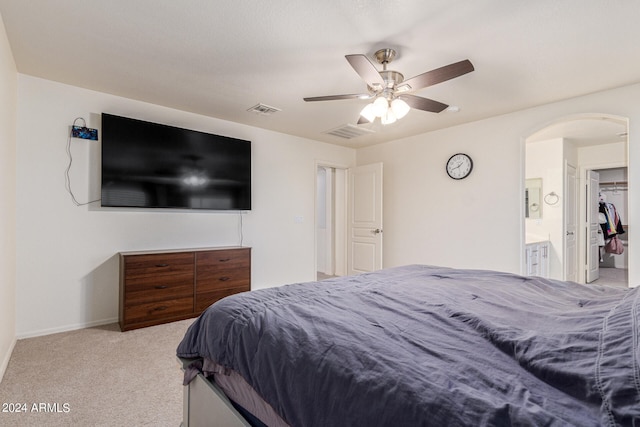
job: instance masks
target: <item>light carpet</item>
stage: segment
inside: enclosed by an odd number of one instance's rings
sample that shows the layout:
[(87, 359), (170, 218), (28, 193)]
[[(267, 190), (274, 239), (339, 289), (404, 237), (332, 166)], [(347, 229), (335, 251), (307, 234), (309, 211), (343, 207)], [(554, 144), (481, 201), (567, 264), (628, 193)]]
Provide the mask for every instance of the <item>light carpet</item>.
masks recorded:
[(193, 319), (125, 332), (121, 332), (116, 324), (20, 340), (16, 344), (0, 387), (0, 426), (179, 426), (182, 420), (182, 373), (175, 355), (176, 348)]

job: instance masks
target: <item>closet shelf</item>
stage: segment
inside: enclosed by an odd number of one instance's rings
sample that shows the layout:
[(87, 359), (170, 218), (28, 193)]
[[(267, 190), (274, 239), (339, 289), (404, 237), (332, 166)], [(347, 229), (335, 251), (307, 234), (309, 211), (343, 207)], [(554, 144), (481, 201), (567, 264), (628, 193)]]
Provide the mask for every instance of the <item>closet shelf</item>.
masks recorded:
[(622, 190), (626, 191), (628, 186), (628, 185), (627, 181), (611, 181), (607, 182), (600, 182), (600, 190), (603, 191), (615, 191)]

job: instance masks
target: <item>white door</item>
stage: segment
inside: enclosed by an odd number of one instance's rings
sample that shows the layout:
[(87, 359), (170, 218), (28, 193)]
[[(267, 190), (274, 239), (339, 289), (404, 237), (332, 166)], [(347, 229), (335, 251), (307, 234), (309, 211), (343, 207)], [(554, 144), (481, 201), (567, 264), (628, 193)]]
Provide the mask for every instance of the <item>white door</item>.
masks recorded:
[(589, 170), (587, 173), (587, 248), (587, 254), (586, 283), (591, 283), (599, 278), (599, 273), (600, 251), (598, 240), (598, 232), (600, 231), (599, 216), (599, 173)]
[(564, 250), (565, 258), (564, 262), (565, 270), (564, 280), (571, 281), (577, 281), (578, 266), (577, 247), (576, 236), (577, 238), (577, 208), (578, 204), (577, 191), (577, 175), (575, 166), (566, 164), (565, 179), (565, 204), (564, 208), (565, 218), (565, 229)]
[(353, 274), (374, 271), (382, 268), (383, 231), (382, 214), (383, 205), (382, 200), (382, 163), (373, 164), (357, 167), (350, 170), (350, 199), (351, 203), (349, 229), (348, 258), (348, 268), (349, 274)]

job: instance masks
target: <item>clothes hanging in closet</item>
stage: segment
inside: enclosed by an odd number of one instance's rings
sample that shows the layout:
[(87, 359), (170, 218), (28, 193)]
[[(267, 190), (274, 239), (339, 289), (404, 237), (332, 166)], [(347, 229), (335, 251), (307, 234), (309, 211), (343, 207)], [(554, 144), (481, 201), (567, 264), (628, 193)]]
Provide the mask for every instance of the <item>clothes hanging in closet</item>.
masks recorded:
[(605, 241), (616, 235), (625, 233), (624, 229), (621, 222), (620, 217), (615, 207), (612, 203), (600, 202), (599, 205), (599, 212), (604, 214), (606, 221), (600, 224), (601, 226)]

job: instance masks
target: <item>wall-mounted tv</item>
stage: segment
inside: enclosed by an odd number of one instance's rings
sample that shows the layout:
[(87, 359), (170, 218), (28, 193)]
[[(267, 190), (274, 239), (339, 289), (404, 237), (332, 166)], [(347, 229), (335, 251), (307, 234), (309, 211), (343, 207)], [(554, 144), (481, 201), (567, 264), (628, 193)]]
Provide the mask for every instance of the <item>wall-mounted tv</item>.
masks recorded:
[(251, 143), (248, 141), (103, 113), (101, 131), (102, 158), (101, 205), (107, 207), (230, 210), (251, 210)]

